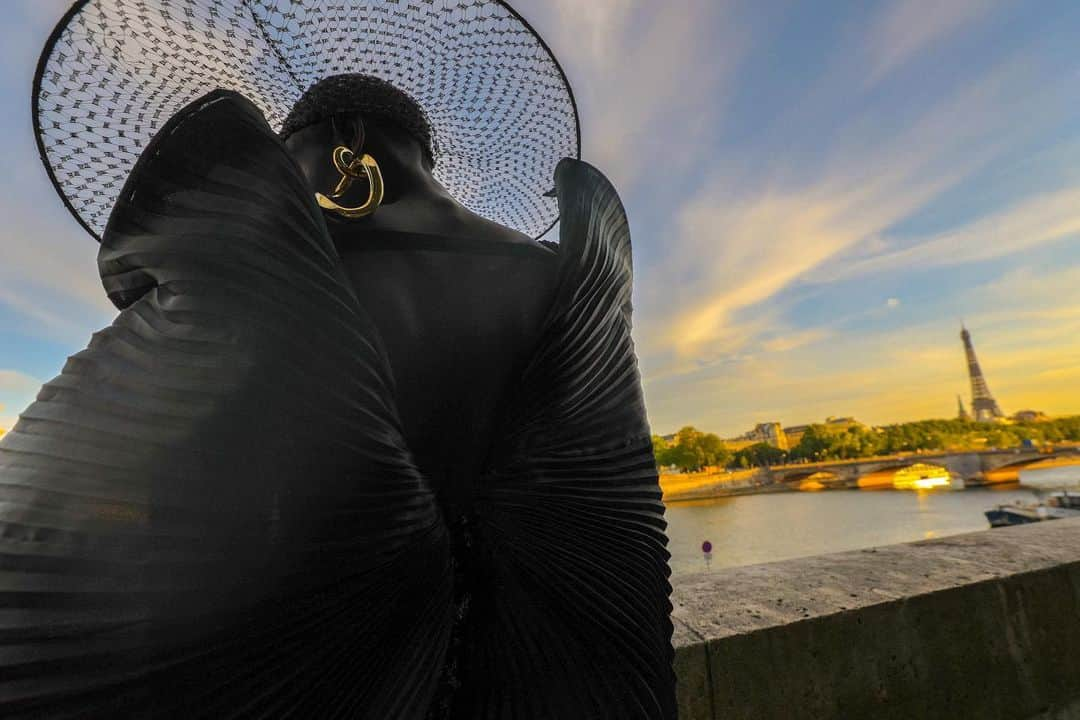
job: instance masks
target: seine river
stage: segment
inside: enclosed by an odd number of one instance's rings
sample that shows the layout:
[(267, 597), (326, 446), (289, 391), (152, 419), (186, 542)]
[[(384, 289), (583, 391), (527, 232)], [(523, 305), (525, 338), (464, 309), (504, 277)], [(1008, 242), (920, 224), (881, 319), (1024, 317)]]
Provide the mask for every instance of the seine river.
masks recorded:
[[(1028, 485), (1046, 487), (1080, 483), (1080, 466), (1023, 471), (1020, 484), (962, 490), (851, 490), (777, 493), (723, 498), (700, 502), (670, 504), (667, 510), (669, 545), (673, 575), (882, 545), (912, 541), (988, 529), (983, 512), (998, 504), (1016, 500), (1035, 501), (1036, 494)], [(704, 555), (701, 544), (707, 540), (712, 546), (711, 558)]]

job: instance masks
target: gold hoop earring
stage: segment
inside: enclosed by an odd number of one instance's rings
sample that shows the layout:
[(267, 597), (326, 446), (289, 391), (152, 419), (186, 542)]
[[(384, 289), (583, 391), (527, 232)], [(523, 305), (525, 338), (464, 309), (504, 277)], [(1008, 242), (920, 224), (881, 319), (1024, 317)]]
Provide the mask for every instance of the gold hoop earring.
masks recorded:
[[(341, 178), (329, 197), (321, 193), (316, 193), (317, 204), (322, 208), (350, 219), (364, 217), (373, 213), (380, 206), (384, 196), (384, 185), (380, 169), (374, 158), (367, 154), (357, 158), (354, 152), (344, 146), (337, 146), (333, 152), (332, 158), (334, 166), (341, 174)], [(366, 178), (369, 192), (367, 200), (361, 206), (351, 207), (343, 206), (335, 202), (334, 198), (340, 198), (351, 186), (354, 180), (362, 177)]]

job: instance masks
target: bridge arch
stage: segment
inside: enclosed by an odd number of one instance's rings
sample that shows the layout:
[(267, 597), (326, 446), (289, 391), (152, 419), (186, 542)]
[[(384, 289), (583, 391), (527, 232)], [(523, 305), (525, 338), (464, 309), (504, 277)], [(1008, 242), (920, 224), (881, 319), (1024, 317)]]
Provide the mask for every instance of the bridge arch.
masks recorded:
[(1080, 452), (1073, 451), (1048, 454), (1043, 453), (1022, 455), (1013, 460), (1007, 458), (1000, 464), (995, 464), (985, 470), (985, 474), (991, 482), (1006, 482), (1018, 480), (1020, 471), (1027, 469), (1062, 467), (1080, 464)]
[(949, 486), (958, 475), (949, 468), (947, 464), (930, 462), (919, 458), (913, 458), (875, 467), (859, 474), (856, 485), (861, 489), (931, 489)]
[[(914, 467), (916, 471), (927, 467), (943, 477), (947, 474), (953, 479), (976, 485), (1010, 481), (994, 471), (1005, 467), (1004, 475), (1011, 473), (1011, 481), (1016, 480), (1019, 469), (1047, 464), (1080, 465), (1080, 447), (1065, 446), (1048, 452), (1031, 449), (948, 451), (932, 453), (915, 453), (848, 460), (825, 461), (813, 463), (770, 466), (758, 471), (767, 478), (766, 482), (774, 482), (797, 488), (810, 479), (819, 480), (823, 486), (833, 488), (874, 486), (867, 481), (859, 482), (859, 478), (872, 475), (877, 477), (877, 487), (888, 487), (888, 483), (883, 481), (884, 473), (893, 473)], [(915, 480), (930, 480), (918, 476)]]
[(816, 469), (812, 468), (804, 472), (786, 473), (784, 482), (795, 489), (803, 491), (814, 491), (843, 486), (843, 479), (838, 473), (827, 470)]

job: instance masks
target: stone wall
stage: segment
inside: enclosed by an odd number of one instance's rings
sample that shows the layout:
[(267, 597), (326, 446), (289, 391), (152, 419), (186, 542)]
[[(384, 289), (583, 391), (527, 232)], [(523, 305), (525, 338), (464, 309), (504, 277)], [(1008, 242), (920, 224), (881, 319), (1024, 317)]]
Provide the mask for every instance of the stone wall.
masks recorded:
[(893, 546), (675, 577), (676, 672), (679, 677), (680, 720), (941, 719), (1080, 719), (1080, 519), (1054, 521)]

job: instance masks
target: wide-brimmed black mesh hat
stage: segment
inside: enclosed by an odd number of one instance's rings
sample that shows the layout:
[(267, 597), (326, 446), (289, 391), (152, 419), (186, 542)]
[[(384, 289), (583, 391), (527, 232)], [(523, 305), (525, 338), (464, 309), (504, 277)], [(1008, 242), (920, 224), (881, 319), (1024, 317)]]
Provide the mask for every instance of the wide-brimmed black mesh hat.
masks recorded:
[(501, 0), (79, 0), (60, 21), (41, 54), (33, 89), (33, 119), (40, 153), (55, 187), (78, 221), (99, 240), (115, 201), (143, 148), (176, 111), (216, 87), (240, 91), (261, 109), (274, 130), (280, 130), (297, 101), (316, 83), (336, 75), (361, 74), (384, 80), (416, 102), (430, 128), (435, 176), (460, 203), (482, 216), (537, 238), (551, 228), (558, 216), (557, 202), (544, 194), (552, 187), (554, 167), (562, 157), (580, 157), (580, 128), (570, 84), (546, 44), (520, 15)]

